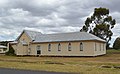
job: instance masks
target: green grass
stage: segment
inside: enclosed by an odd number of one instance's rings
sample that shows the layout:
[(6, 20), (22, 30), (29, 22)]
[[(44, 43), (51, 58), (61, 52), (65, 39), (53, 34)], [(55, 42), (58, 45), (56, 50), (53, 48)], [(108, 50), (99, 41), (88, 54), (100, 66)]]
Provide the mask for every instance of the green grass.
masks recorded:
[(120, 54), (120, 48), (119, 50), (111, 49), (106, 51), (108, 52), (106, 53), (111, 54)]
[(110, 68), (104, 68), (100, 67), (103, 65), (112, 66), (120, 66), (120, 50), (107, 50), (107, 54), (103, 56), (95, 57), (24, 57), (8, 56), (0, 56), (0, 67), (7, 68), (23, 69), (32, 70), (48, 71), (61, 72), (68, 72), (72, 73), (89, 74), (120, 74), (120, 69)]

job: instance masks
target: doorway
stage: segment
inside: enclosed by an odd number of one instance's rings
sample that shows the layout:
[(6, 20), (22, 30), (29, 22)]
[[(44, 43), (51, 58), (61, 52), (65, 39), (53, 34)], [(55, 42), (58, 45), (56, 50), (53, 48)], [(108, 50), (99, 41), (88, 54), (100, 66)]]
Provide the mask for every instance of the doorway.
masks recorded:
[(39, 44), (36, 48), (37, 52), (37, 56), (41, 55), (41, 48)]

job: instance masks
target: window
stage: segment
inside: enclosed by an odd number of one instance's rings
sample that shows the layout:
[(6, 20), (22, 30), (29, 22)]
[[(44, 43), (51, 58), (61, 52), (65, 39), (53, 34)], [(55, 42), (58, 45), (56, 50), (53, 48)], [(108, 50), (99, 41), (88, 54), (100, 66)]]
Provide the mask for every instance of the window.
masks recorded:
[(95, 51), (97, 51), (96, 42), (95, 43)]
[(84, 44), (80, 43), (80, 51), (83, 51), (83, 45)]
[(104, 42), (103, 44), (103, 52), (104, 50)]
[(51, 51), (51, 44), (48, 44), (48, 51)]
[(100, 52), (101, 50), (101, 42), (100, 44)]
[(58, 51), (61, 51), (61, 46), (59, 42), (58, 47)]
[(68, 46), (68, 51), (71, 51), (71, 43), (69, 43)]
[(28, 54), (32, 53), (31, 52), (31, 48), (28, 49)]

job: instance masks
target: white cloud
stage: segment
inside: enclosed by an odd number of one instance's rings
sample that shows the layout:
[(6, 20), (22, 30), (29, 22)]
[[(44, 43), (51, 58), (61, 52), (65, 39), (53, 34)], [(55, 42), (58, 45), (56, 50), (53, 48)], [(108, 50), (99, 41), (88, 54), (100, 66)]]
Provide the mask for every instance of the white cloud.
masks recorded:
[(6, 5), (8, 2), (8, 0), (0, 0), (0, 7), (2, 7), (6, 6)]
[(19, 16), (23, 16), (30, 15), (30, 12), (26, 11), (25, 11), (21, 8), (17, 8), (15, 9), (10, 9), (8, 12), (12, 15)]
[(44, 33), (43, 30), (41, 30), (37, 28), (33, 28), (25, 27), (24, 30), (26, 30), (37, 31), (43, 33)]
[(84, 22), (89, 15), (90, 17), (93, 12), (95, 7), (105, 7), (110, 9), (110, 14), (116, 19), (117, 23), (117, 24), (113, 30), (114, 34), (112, 38), (113, 38), (111, 42), (113, 42), (114, 41), (116, 37), (120, 36), (120, 16), (120, 7), (119, 9), (120, 3), (119, 5), (120, 1), (118, 0), (112, 0), (108, 1), (102, 0), (90, 0), (92, 1), (86, 0), (0, 0), (0, 31), (1, 29), (0, 36), (0, 40), (12, 40), (16, 38), (24, 28), (25, 29), (39, 31), (43, 32), (44, 33), (55, 33), (66, 32), (70, 32), (79, 31), (84, 24)]

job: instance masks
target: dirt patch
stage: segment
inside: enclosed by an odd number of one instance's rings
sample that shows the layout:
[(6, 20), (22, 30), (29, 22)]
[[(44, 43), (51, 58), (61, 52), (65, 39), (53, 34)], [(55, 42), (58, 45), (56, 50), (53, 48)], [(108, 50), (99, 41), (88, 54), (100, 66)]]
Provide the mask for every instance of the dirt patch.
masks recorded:
[(116, 66), (108, 65), (101, 65), (100, 68), (109, 68), (120, 69), (120, 66)]
[(101, 65), (100, 68), (113, 68), (113, 66), (107, 65)]
[(18, 60), (4, 60), (0, 59), (0, 61), (9, 62), (16, 62), (27, 63), (37, 63), (39, 62), (34, 62), (23, 60), (22, 61)]
[(120, 66), (112, 66), (116, 69), (120, 69)]
[(66, 65), (63, 63), (50, 61), (44, 61), (46, 65), (47, 64), (55, 64), (62, 65)]

